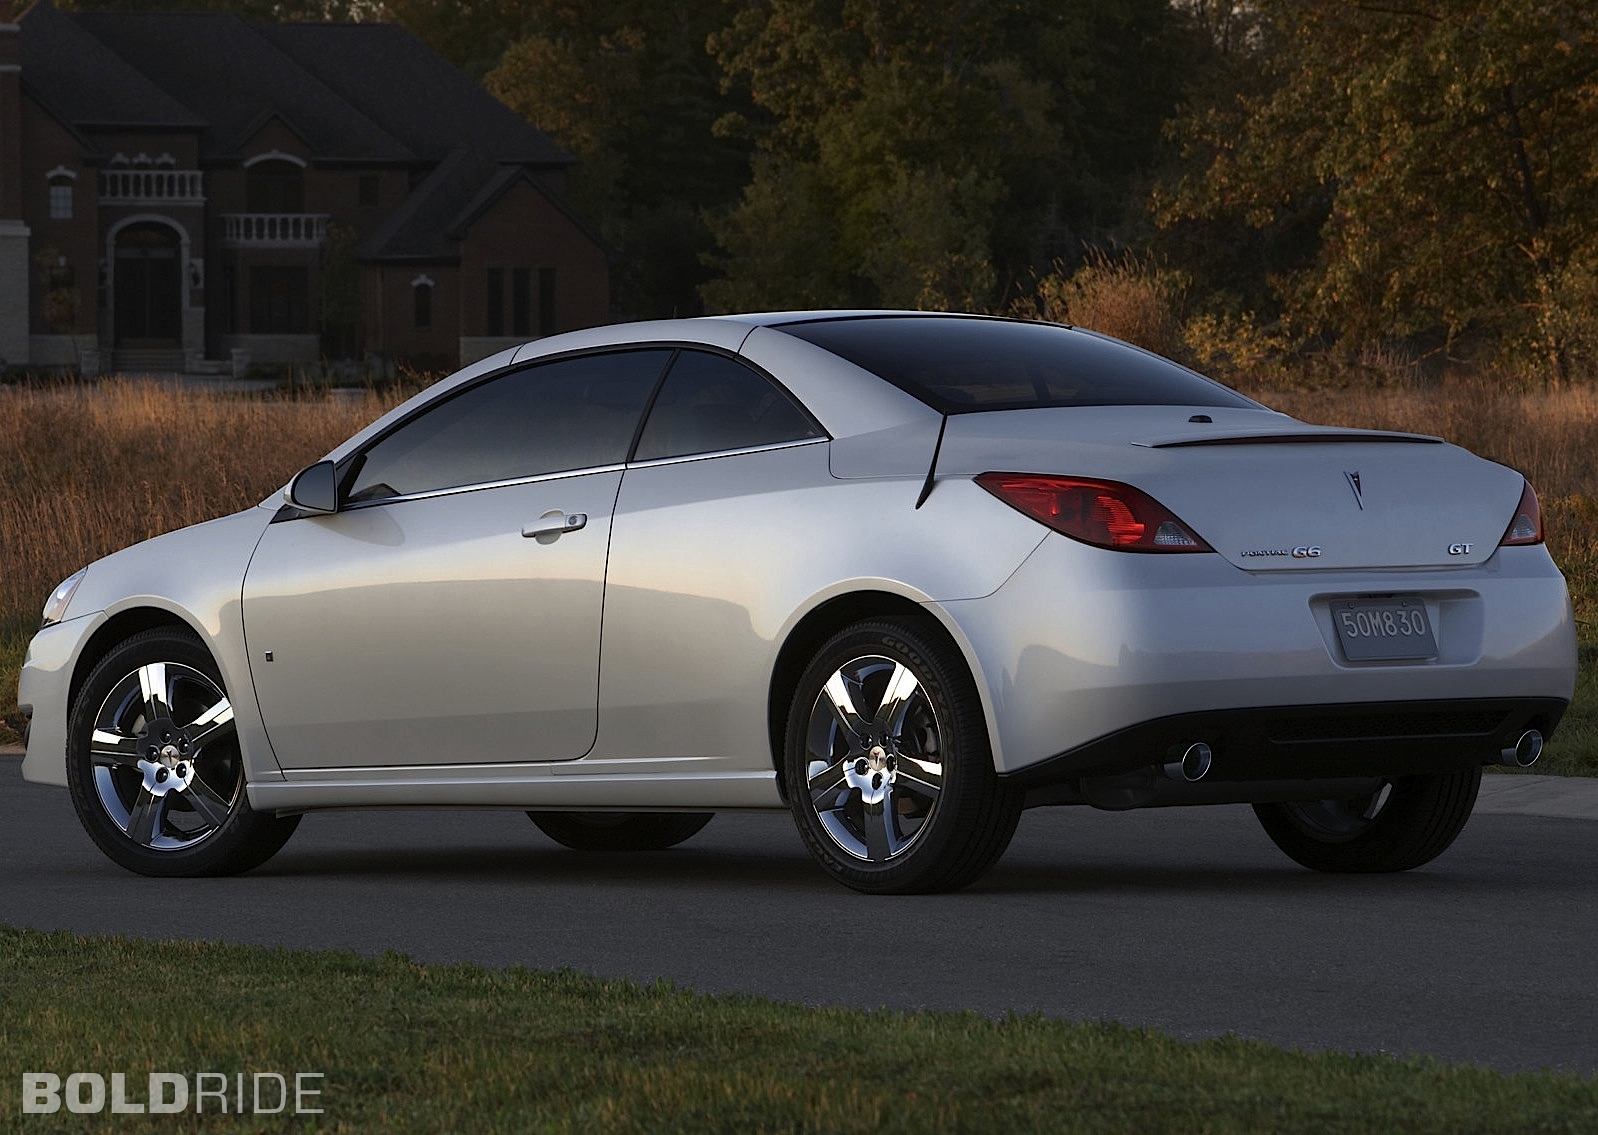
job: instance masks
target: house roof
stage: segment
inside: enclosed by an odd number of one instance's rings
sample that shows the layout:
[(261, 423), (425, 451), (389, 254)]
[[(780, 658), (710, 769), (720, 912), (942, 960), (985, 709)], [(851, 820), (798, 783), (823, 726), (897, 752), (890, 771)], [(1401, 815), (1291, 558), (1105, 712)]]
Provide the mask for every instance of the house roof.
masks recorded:
[(576, 159), (404, 29), (384, 24), (263, 24), (214, 13), (63, 12), (42, 0), (22, 18), (22, 78), (30, 94), (68, 126), (81, 131), (113, 129), (181, 129), (198, 133), (200, 162), (213, 165), (243, 161), (262, 126), (275, 118), (304, 141), (313, 164), (355, 164), (429, 171), (404, 204), (362, 243), (364, 259), (439, 259), (457, 256), (459, 233), (450, 227), (473, 203), (503, 187), (502, 174), (559, 170)]
[(256, 26), (256, 30), (350, 104), (381, 123), (405, 145), (435, 159), (462, 146), (495, 162), (561, 167), (575, 163), (572, 156), (403, 28), (385, 24), (285, 24)]
[(66, 124), (79, 128), (200, 129), (206, 121), (169, 95), (137, 69), (82, 28), (75, 19), (42, 2), (24, 16), (25, 34), (19, 38), (22, 82), (30, 94)]

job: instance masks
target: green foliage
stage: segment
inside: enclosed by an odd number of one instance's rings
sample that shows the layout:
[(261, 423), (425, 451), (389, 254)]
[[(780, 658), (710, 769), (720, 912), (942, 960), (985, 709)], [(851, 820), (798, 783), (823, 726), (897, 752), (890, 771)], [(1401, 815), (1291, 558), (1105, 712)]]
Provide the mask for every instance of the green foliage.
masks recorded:
[(1285, 246), (1273, 265), (1277, 292), (1303, 333), (1339, 335), (1353, 342), (1430, 337), (1449, 350), (1473, 336), (1534, 352), (1554, 379), (1593, 362), (1592, 282), (1598, 251), (1598, 15), (1581, 0), (1464, 0), (1387, 6), (1346, 4), (1340, 0), (1260, 0), (1249, 38), (1217, 70), (1242, 81), (1203, 90), (1177, 128), (1189, 166), (1156, 201), (1163, 224), (1222, 221), (1273, 236), (1315, 229), (1314, 245)]
[(875, 305), (945, 309), (994, 307), (1055, 254), (1078, 255), (1082, 236), (1109, 232), (1121, 220), (1128, 187), (1147, 160), (1176, 92), (1170, 70), (1156, 66), (1176, 45), (1176, 19), (1164, 5), (1146, 0), (1066, 7), (1032, 0), (986, 5), (940, 0), (888, 5), (869, 0), (772, 0), (746, 6), (709, 42), (731, 83), (747, 83), (753, 110), (724, 120), (721, 129), (755, 139), (762, 155), (737, 207), (711, 218), (723, 277), (702, 289), (713, 309)]
[(521, 29), (483, 80), (490, 91), (580, 158), (567, 190), (578, 210), (594, 224), (612, 252), (614, 305), (622, 318), (697, 314), (701, 308), (696, 289), (708, 274), (698, 260), (710, 239), (699, 212), (731, 203), (747, 175), (747, 144), (713, 134), (711, 126), (737, 103), (721, 91), (717, 66), (704, 47), (708, 35), (731, 18), (732, 0), (649, 2), (645, 0), (601, 0), (585, 5), (529, 0), (520, 7)]
[[(43, 933), (0, 928), (0, 1115), (15, 1116), (24, 1071), (122, 1071), (136, 1100), (149, 1071), (322, 1072), (314, 1117), (203, 1114), (163, 1116), (148, 1129), (195, 1131), (281, 1130), (295, 1123), (344, 1132), (806, 1132), (1315, 1133), (1512, 1133), (1586, 1131), (1598, 1124), (1598, 1083), (1568, 1075), (1509, 1075), (1423, 1060), (1290, 1052), (1232, 1036), (1195, 1043), (1110, 1023), (1070, 1023), (1034, 1016), (991, 1020), (972, 1013), (902, 1013), (810, 1008), (555, 972), (417, 964), (397, 953), (370, 960), (352, 954)], [(112, 1117), (61, 1112), (10, 1119), (16, 1130), (103, 1131)]]
[(346, 225), (329, 223), (326, 246), (322, 250), (320, 264), (320, 320), (324, 341), (324, 355), (333, 358), (346, 358), (352, 353), (362, 312), (360, 269), (357, 255), (358, 233)]

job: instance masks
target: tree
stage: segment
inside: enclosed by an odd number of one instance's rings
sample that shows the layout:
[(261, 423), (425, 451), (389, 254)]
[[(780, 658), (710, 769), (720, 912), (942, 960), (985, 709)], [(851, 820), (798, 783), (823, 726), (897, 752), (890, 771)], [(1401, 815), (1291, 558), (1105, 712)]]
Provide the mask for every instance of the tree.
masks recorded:
[(697, 288), (708, 275), (700, 256), (711, 241), (701, 213), (731, 204), (748, 174), (748, 145), (738, 140), (713, 135), (712, 124), (742, 103), (721, 90), (718, 67), (704, 46), (710, 33), (731, 18), (732, 0), (601, 0), (581, 6), (529, 0), (522, 32), (484, 79), (490, 91), (579, 157), (567, 190), (577, 209), (597, 227), (612, 252), (614, 306), (623, 317), (689, 315), (703, 310)]
[(1080, 257), (1085, 244), (1115, 233), (1139, 170), (1146, 167), (1174, 98), (1174, 16), (1160, 0), (1116, 0), (1094, 5), (1059, 5), (1037, 0), (975, 3), (965, 0), (766, 0), (744, 6), (728, 28), (710, 40), (730, 84), (747, 84), (754, 110), (725, 120), (721, 129), (752, 139), (759, 150), (753, 177), (737, 206), (711, 219), (720, 250), (713, 260), (724, 276), (704, 286), (705, 299), (715, 308), (811, 306), (994, 307), (1060, 256)]
[(1352, 343), (1434, 336), (1448, 349), (1469, 337), (1488, 336), (1500, 344), (1532, 343), (1556, 380), (1592, 345), (1588, 311), (1598, 292), (1598, 14), (1579, 0), (1474, 0), (1349, 3), (1344, 0), (1259, 0), (1261, 25), (1246, 54), (1255, 76), (1234, 96), (1213, 97), (1193, 107), (1178, 127), (1190, 165), (1157, 202), (1163, 224), (1220, 219), (1267, 232), (1312, 216), (1319, 244), (1308, 263), (1278, 264), (1277, 292), (1308, 332), (1340, 336)]

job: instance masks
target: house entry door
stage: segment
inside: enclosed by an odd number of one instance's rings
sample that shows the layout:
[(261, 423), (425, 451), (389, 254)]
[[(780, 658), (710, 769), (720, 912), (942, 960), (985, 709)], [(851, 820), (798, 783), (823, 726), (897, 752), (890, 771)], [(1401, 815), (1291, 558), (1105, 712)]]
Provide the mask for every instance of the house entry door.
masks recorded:
[(181, 338), (181, 297), (180, 248), (176, 232), (162, 225), (140, 224), (124, 229), (117, 237), (114, 268), (115, 338), (118, 346), (170, 347), (179, 345)]

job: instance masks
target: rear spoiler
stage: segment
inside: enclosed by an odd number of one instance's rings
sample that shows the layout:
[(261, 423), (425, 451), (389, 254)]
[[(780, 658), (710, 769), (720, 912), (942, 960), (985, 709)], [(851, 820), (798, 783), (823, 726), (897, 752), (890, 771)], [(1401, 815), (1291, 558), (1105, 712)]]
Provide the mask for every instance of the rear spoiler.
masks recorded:
[(1285, 431), (1241, 432), (1217, 435), (1171, 437), (1132, 443), (1147, 448), (1167, 448), (1228, 445), (1282, 444), (1394, 443), (1409, 444), (1445, 444), (1444, 439), (1435, 436), (1371, 430), (1300, 430)]

